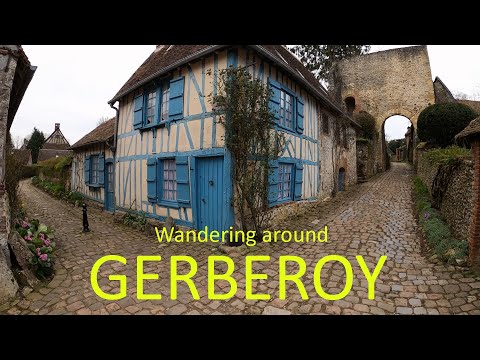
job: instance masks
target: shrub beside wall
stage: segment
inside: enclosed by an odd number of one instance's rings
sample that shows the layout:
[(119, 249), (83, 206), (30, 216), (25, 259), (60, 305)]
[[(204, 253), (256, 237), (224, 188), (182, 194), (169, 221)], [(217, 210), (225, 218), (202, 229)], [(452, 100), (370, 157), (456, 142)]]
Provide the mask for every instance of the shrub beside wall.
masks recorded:
[(60, 186), (64, 188), (64, 190), (68, 192), (70, 189), (71, 167), (73, 157), (71, 155), (63, 157), (53, 158), (38, 163), (39, 174), (39, 178)]
[(446, 149), (433, 149), (423, 153), (417, 153), (418, 158), (417, 175), (426, 186), (431, 197), (434, 205), (442, 214), (451, 229), (454, 236), (462, 241), (468, 239), (468, 233), (472, 215), (472, 207), (473, 195), (472, 191), (473, 173), (473, 163), (469, 156), (468, 150), (455, 147), (451, 147)]

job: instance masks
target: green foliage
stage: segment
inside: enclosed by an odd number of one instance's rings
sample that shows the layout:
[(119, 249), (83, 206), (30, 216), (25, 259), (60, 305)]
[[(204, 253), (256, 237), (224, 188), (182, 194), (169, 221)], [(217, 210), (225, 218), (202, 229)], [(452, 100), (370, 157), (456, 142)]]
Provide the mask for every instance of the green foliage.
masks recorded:
[(129, 226), (138, 227), (143, 227), (146, 223), (147, 219), (146, 218), (146, 213), (142, 211), (137, 212), (131, 209), (130, 209), (123, 215), (122, 219), (124, 224)]
[[(4, 179), (5, 189), (8, 197), (10, 212), (10, 216), (12, 220), (19, 218), (21, 206), (18, 191), (20, 181), (23, 177), (23, 167), (20, 161), (13, 155), (11, 151), (5, 151), (5, 175)], [(12, 147), (10, 140), (10, 136), (8, 136), (6, 145), (7, 149)]]
[(30, 263), (33, 267), (35, 272), (40, 279), (45, 279), (51, 276), (54, 270), (53, 267), (55, 259), (54, 254), (56, 247), (53, 231), (45, 225), (40, 223), (38, 219), (34, 219), (29, 222), (22, 220), (16, 223), (15, 228), (18, 233), (26, 242), (29, 249), (33, 255), (30, 259)]
[(434, 144), (443, 147), (453, 144), (455, 135), (464, 129), (477, 115), (470, 107), (460, 103), (445, 103), (443, 104), (435, 104), (427, 107), (420, 113), (417, 124), (418, 136), (420, 140)]
[(372, 140), (375, 138), (376, 132), (376, 124), (375, 119), (372, 115), (365, 111), (360, 111), (360, 112), (354, 115), (354, 117), (355, 121), (359, 123), (362, 127), (362, 130), (365, 138)]
[(396, 149), (406, 145), (406, 141), (404, 137), (403, 139), (400, 139), (390, 140), (387, 145), (390, 150), (395, 154), (396, 153)]
[(58, 184), (60, 184), (64, 187), (66, 186), (67, 182), (71, 175), (70, 166), (72, 162), (73, 157), (72, 155), (62, 156), (64, 157), (51, 158), (40, 162), (35, 166), (38, 166), (40, 175), (45, 178), (51, 182)]
[(67, 156), (56, 158), (57, 160), (56, 164), (54, 165), (54, 169), (57, 171), (63, 171), (64, 169), (69, 167), (72, 163), (73, 159), (73, 155), (67, 155)]
[(67, 192), (62, 184), (59, 184), (45, 179), (43, 180), (36, 176), (32, 177), (32, 184), (37, 187), (54, 196), (60, 199), (66, 200), (68, 202), (74, 204), (77, 202), (81, 202), (85, 199), (82, 194), (77, 192)]
[(297, 55), (305, 66), (314, 74), (317, 79), (321, 80), (328, 81), (329, 73), (334, 63), (335, 62), (347, 58), (367, 53), (370, 51), (370, 45), (296, 45), (290, 50)]
[(456, 259), (465, 259), (468, 255), (468, 242), (457, 240), (452, 235), (450, 229), (437, 210), (433, 209), (430, 197), (426, 186), (419, 177), (414, 178), (414, 190), (415, 202), (421, 228), (429, 245), (439, 258), (449, 263), (454, 264)]
[(26, 147), (32, 151), (32, 164), (37, 164), (39, 151), (43, 145), (45, 141), (45, 137), (44, 133), (40, 131), (35, 127), (31, 135), (27, 145)]
[(38, 167), (34, 165), (33, 166), (27, 165), (22, 165), (21, 168), (21, 178), (24, 179), (30, 178), (38, 175)]
[(452, 165), (458, 163), (460, 160), (471, 157), (471, 150), (454, 145), (444, 148), (437, 148), (426, 151), (424, 155), (427, 160), (431, 163), (439, 165)]
[(217, 95), (208, 95), (212, 104), (219, 123), (225, 125), (225, 144), (232, 156), (232, 171), (234, 183), (233, 201), (239, 212), (242, 228), (255, 230), (258, 235), (265, 229), (271, 217), (271, 213), (266, 211), (268, 207), (268, 179), (271, 172), (270, 161), (277, 159), (284, 146), (285, 142), (283, 133), (274, 130), (275, 124), (274, 115), (269, 108), (269, 101), (272, 95), (271, 91), (260, 79), (254, 79), (246, 69), (230, 67), (219, 72), (217, 82)]

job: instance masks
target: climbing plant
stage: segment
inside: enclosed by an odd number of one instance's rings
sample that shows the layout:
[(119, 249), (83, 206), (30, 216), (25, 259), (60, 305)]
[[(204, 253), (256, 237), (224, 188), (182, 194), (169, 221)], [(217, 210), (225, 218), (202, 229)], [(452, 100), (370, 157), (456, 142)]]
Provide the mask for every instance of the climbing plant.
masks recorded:
[(285, 143), (284, 135), (274, 130), (275, 124), (274, 115), (269, 108), (269, 101), (272, 93), (268, 86), (258, 79), (253, 79), (247, 69), (231, 67), (218, 72), (216, 79), (216, 94), (210, 94), (209, 99), (213, 107), (213, 112), (217, 117), (217, 122), (225, 126), (224, 144), (232, 156), (231, 167), (233, 182), (233, 201), (243, 229), (255, 230), (258, 235), (267, 227), (272, 215), (268, 210), (268, 181), (273, 172), (268, 165), (277, 158)]

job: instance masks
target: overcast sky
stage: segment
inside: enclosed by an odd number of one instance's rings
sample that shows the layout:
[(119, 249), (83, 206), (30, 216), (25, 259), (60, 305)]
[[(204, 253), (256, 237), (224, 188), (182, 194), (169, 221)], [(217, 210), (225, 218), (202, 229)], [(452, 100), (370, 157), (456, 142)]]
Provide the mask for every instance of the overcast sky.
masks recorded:
[[(155, 45), (94, 46), (84, 46), (74, 45), (68, 46), (24, 45), (24, 49), (32, 64), (38, 67), (36, 72), (26, 92), (11, 129), (12, 140), (22, 139), (31, 133), (34, 126), (48, 135), (53, 131), (55, 122), (61, 123), (61, 129), (66, 138), (72, 144), (96, 127), (99, 119), (103, 117), (113, 117), (115, 112), (107, 103), (155, 48)], [(457, 45), (449, 46), (433, 45), (428, 47), (433, 79), (438, 75), (453, 93), (461, 92), (471, 96), (480, 94), (480, 68), (478, 64), (480, 57), (480, 45), (462, 46)], [(400, 117), (392, 117), (386, 124), (386, 136), (392, 139), (403, 137), (409, 121)], [(372, 45), (372, 52), (405, 46), (403, 45)]]

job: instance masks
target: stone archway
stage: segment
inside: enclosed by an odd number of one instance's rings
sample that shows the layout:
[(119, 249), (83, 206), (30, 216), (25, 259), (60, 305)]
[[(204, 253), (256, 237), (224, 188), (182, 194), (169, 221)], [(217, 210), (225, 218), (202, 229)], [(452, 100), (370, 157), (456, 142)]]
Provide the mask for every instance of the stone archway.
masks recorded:
[[(412, 128), (413, 128), (412, 141), (413, 143), (411, 147), (415, 148), (416, 144), (415, 142), (417, 125), (418, 115), (420, 114), (414, 114), (410, 111), (406, 109), (394, 109), (383, 114), (378, 118), (384, 120), (380, 122), (380, 127), (377, 119), (377, 126), (378, 140), (375, 149), (375, 158), (374, 169), (377, 169), (377, 171), (385, 171), (387, 167), (386, 148), (387, 144), (385, 134), (385, 125), (387, 121), (394, 116), (401, 116), (409, 120)], [(411, 161), (413, 164), (413, 156)]]
[[(388, 165), (389, 154), (391, 155), (390, 160), (399, 161), (407, 161), (412, 164), (414, 160), (414, 149), (416, 145), (415, 135), (416, 137), (416, 127), (412, 121), (407, 117), (401, 114), (394, 114), (394, 115), (387, 117), (382, 124), (381, 135), (383, 150), (382, 148), (382, 155), (387, 157), (381, 161), (386, 161)], [(392, 154), (388, 152), (389, 140), (404, 140), (405, 144), (400, 147), (400, 151), (394, 152)], [(397, 132), (396, 137), (391, 137), (387, 140), (387, 127), (389, 127), (391, 132)]]
[[(408, 118), (416, 130), (418, 116), (423, 109), (430, 105), (435, 103), (435, 97), (427, 47), (422, 45), (378, 52), (359, 56), (343, 60), (335, 64), (331, 72), (330, 82), (330, 89), (338, 101), (343, 104), (347, 112), (352, 111), (353, 115), (361, 111), (365, 111), (371, 114), (376, 120), (377, 140), (375, 144), (375, 161), (374, 172), (386, 171), (386, 159), (384, 155), (383, 126), (386, 119), (394, 115), (401, 115)], [(351, 104), (354, 104), (353, 111)]]

